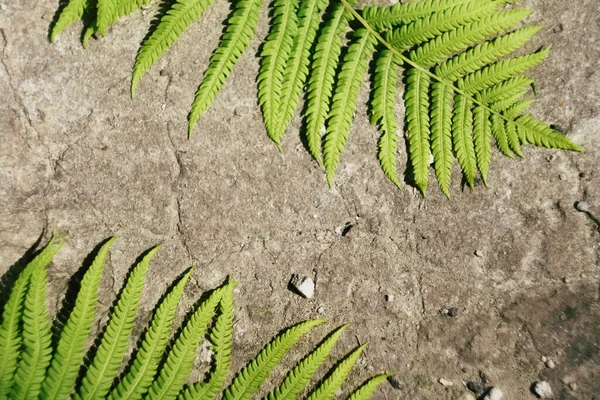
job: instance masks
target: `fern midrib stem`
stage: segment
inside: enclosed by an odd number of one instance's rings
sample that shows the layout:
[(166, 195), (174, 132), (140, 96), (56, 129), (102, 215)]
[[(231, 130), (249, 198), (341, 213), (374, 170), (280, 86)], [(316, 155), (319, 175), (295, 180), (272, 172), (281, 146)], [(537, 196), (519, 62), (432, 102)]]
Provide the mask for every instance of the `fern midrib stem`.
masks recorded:
[(512, 122), (520, 126), (524, 126), (514, 119), (507, 118), (502, 114), (494, 110), (485, 104), (476, 99), (472, 96), (459, 88), (452, 82), (444, 79), (432, 73), (427, 69), (422, 67), (404, 55), (396, 49), (379, 34), (348, 2), (347, 0), (340, 0), (342, 3), (354, 16), (378, 41), (409, 65), (439, 82), (445, 84), (449, 85), (454, 92), (466, 97), (474, 103), (483, 107), (493, 114), (498, 116), (508, 122)]

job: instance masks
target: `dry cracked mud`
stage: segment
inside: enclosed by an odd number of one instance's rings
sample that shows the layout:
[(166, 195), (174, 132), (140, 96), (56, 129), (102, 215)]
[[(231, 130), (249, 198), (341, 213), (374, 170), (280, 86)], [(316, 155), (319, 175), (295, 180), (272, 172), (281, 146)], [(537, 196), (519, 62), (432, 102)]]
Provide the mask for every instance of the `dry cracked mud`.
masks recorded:
[[(382, 370), (395, 373), (401, 389), (386, 384), (376, 393), (376, 399), (457, 399), (467, 392), (461, 382), (479, 379), (479, 370), (510, 399), (531, 399), (530, 384), (541, 379), (549, 381), (557, 399), (600, 399), (600, 71), (600, 3), (596, 1), (524, 0), (524, 5), (535, 10), (529, 21), (546, 26), (528, 46), (529, 50), (552, 42), (550, 60), (533, 71), (540, 97), (533, 110), (539, 118), (562, 127), (571, 139), (587, 148), (583, 154), (527, 147), (524, 160), (510, 160), (494, 152), (490, 174), (491, 188), (464, 189), (455, 163), (450, 202), (432, 184), (426, 200), (409, 186), (399, 191), (383, 176), (375, 156), (378, 131), (366, 119), (367, 85), (361, 89), (357, 114), (333, 189), (329, 189), (322, 172), (304, 149), (298, 135), (300, 119), (297, 114), (283, 141), (283, 154), (268, 140), (256, 102), (257, 49), (268, 28), (264, 9), (254, 38), (212, 107), (200, 121), (192, 141), (186, 139), (186, 115), (229, 6), (219, 0), (144, 76), (135, 101), (129, 100), (130, 67), (155, 9), (136, 13), (111, 27), (105, 39), (92, 40), (87, 51), (81, 48), (79, 25), (65, 30), (55, 44), (48, 43), (47, 30), (59, 2), (52, 0), (3, 1), (0, 10), (0, 213), (0, 273), (4, 272), (42, 233), (57, 229), (68, 238), (50, 270), (50, 307), (54, 309), (69, 277), (95, 245), (110, 235), (117, 235), (105, 273), (101, 312), (105, 313), (135, 256), (156, 243), (164, 244), (151, 268), (141, 311), (146, 317), (169, 282), (190, 265), (197, 265), (184, 302), (188, 307), (202, 291), (216, 286), (232, 273), (241, 283), (236, 294), (235, 368), (242, 366), (280, 328), (308, 318), (323, 317), (331, 321), (299, 346), (304, 350), (327, 330), (346, 322), (352, 323), (335, 355), (359, 342), (370, 341), (368, 350), (351, 376), (353, 383)], [(314, 299), (304, 300), (286, 288), (292, 273), (314, 277), (317, 287)], [(590, 212), (577, 212), (575, 202), (586, 201)], [(442, 309), (458, 308), (454, 318), (442, 313)], [(453, 380), (455, 386), (443, 387), (437, 379)], [(546, 368), (541, 357), (552, 359), (556, 367)]]

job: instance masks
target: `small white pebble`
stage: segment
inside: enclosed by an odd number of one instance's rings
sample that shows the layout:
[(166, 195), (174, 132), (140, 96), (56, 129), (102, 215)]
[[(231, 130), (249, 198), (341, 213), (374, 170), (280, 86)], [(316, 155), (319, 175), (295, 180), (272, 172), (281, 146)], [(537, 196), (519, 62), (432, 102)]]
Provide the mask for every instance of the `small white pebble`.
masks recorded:
[(578, 201), (575, 203), (575, 207), (577, 211), (582, 212), (589, 212), (589, 206), (587, 202), (583, 201)]
[(336, 227), (335, 229), (335, 233), (339, 235), (341, 235), (343, 231), (342, 228), (343, 227)]
[(559, 180), (563, 181), (566, 180), (566, 175), (564, 174), (559, 174)]
[(483, 252), (480, 250), (476, 250), (474, 254), (475, 254), (475, 256), (479, 257), (483, 257)]
[(335, 393), (335, 396), (338, 397), (342, 395), (343, 391), (340, 387)]
[(395, 300), (395, 296), (392, 294), (389, 294), (385, 295), (385, 300), (388, 302), (393, 302)]
[(546, 356), (542, 356), (541, 359), (541, 361), (545, 363), (548, 359)]
[(539, 381), (541, 382), (537, 382), (534, 386), (534, 391), (536, 395), (540, 398), (544, 399), (545, 398), (551, 398), (552, 396), (552, 391), (549, 383), (545, 381)]
[(446, 387), (450, 387), (454, 385), (455, 384), (451, 381), (444, 378), (441, 378), (437, 381), (441, 384)]
[(326, 311), (325, 310), (323, 306), (320, 306), (319, 308), (318, 306), (317, 313), (322, 314)]
[(499, 388), (493, 387), (484, 398), (484, 400), (499, 400), (503, 397), (503, 393), (502, 392)]
[(430, 165), (434, 163), (434, 158), (433, 154), (430, 154), (429, 157), (429, 163)]
[(577, 386), (576, 382), (571, 382), (570, 384), (569, 382), (569, 387), (572, 391), (576, 391), (577, 390)]
[(554, 369), (556, 365), (554, 361), (552, 359), (548, 359), (545, 363), (546, 367), (550, 369)]
[(293, 287), (304, 297), (309, 299), (313, 297), (315, 292), (315, 284), (312, 279), (308, 277), (304, 277), (294, 276), (290, 282)]
[(1, 4), (0, 7), (1, 10), (4, 11), (7, 9), (7, 5), (5, 4)]

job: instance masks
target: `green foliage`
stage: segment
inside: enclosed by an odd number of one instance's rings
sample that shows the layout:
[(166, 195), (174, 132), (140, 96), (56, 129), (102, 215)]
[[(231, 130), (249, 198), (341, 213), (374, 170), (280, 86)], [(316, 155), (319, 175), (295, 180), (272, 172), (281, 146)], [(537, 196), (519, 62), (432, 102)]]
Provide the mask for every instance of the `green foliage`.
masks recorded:
[[(160, 246), (153, 247), (143, 254), (132, 268), (109, 316), (109, 321), (96, 338), (98, 346), (93, 348), (93, 356), (84, 357), (91, 338), (98, 302), (98, 290), (108, 252), (116, 238), (109, 238), (100, 245), (86, 264), (71, 310), (63, 310), (68, 319), (53, 341), (46, 305), (47, 267), (64, 242), (53, 238), (21, 271), (18, 277), (9, 286), (10, 294), (1, 314), (0, 349), (3, 358), (0, 364), (2, 398), (19, 399), (39, 398), (126, 399), (218, 399), (249, 399), (256, 393), (272, 371), (299, 340), (315, 327), (326, 322), (322, 320), (310, 320), (297, 324), (277, 335), (233, 380), (230, 386), (223, 390), (223, 386), (228, 379), (232, 360), (234, 287), (239, 284), (232, 279), (205, 296), (190, 312), (173, 338), (171, 334), (177, 308), (193, 269), (187, 270), (158, 303), (148, 327), (141, 336), (126, 367), (122, 365), (125, 353), (135, 340), (131, 338), (149, 265)], [(313, 351), (292, 368), (282, 383), (265, 398), (269, 400), (293, 399), (308, 386), (313, 375), (327, 359), (347, 325), (343, 325), (329, 334)], [(316, 384), (310, 399), (331, 399), (358, 359), (364, 344), (334, 366), (323, 381)], [(212, 353), (212, 370), (202, 382), (187, 383), (199, 348), (208, 330)], [(384, 374), (370, 380), (352, 395), (349, 399), (368, 399)]]
[[(457, 159), (468, 187), (474, 188), (478, 173), (486, 186), (492, 155), (492, 137), (499, 151), (508, 157), (525, 155), (520, 147), (525, 144), (577, 151), (584, 150), (563, 135), (525, 113), (529, 100), (523, 98), (536, 84), (522, 73), (542, 62), (548, 55), (549, 47), (520, 57), (506, 58), (521, 48), (540, 30), (539, 26), (519, 26), (532, 11), (515, 7), (509, 0), (416, 0), (387, 7), (367, 6), (359, 11), (351, 0), (278, 0), (271, 2), (271, 27), (260, 52), (260, 68), (258, 76), (258, 99), (268, 135), (280, 150), (282, 139), (305, 91), (305, 104), (302, 131), (308, 152), (324, 169), (330, 187), (346, 144), (357, 105), (358, 94), (370, 56), (375, 57), (369, 112), (371, 123), (381, 128), (377, 156), (384, 173), (397, 187), (401, 186), (397, 165), (399, 123), (395, 114), (398, 81), (403, 78), (405, 85), (403, 95), (405, 114), (404, 128), (409, 158), (408, 178), (425, 196), (432, 164), (441, 191), (449, 198), (453, 159)], [(240, 55), (249, 45), (258, 19), (260, 0), (232, 0), (234, 10), (198, 89), (189, 115), (188, 137), (204, 112), (209, 108)], [(160, 12), (140, 48), (133, 69), (131, 96), (146, 71), (179, 36), (211, 4), (212, 0), (176, 0)], [(141, 5), (141, 0), (98, 0), (98, 6), (81, 0), (68, 0), (61, 6), (51, 30), (51, 40), (70, 23), (87, 13), (94, 17), (86, 25), (84, 41), (94, 32), (104, 33), (107, 26)]]

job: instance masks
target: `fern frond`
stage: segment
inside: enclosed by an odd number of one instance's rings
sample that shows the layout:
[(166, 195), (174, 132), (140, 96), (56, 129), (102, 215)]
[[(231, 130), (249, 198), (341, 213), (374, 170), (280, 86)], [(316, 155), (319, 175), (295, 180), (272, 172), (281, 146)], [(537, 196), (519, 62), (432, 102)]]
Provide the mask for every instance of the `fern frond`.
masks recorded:
[(74, 385), (85, 354), (85, 346), (94, 320), (98, 297), (98, 287), (104, 267), (105, 262), (109, 249), (116, 237), (112, 237), (102, 245), (88, 270), (81, 281), (80, 290), (75, 301), (75, 306), (62, 330), (50, 367), (42, 386), (42, 398), (47, 399), (64, 399), (69, 397)]
[(322, 132), (330, 107), (334, 77), (339, 60), (342, 44), (341, 35), (347, 27), (353, 16), (341, 2), (335, 2), (330, 18), (326, 21), (320, 32), (313, 56), (312, 66), (307, 90), (306, 125), (306, 138), (310, 154), (321, 164)]
[(349, 396), (347, 400), (368, 400), (372, 395), (378, 386), (388, 378), (393, 375), (387, 374), (382, 374), (371, 378), (362, 385)]
[(141, 399), (150, 386), (157, 371), (160, 360), (168, 343), (169, 336), (172, 329), (173, 321), (178, 305), (186, 284), (194, 269), (192, 267), (180, 280), (163, 300), (158, 307), (136, 355), (129, 371), (123, 378), (115, 389), (110, 394), (109, 399), (113, 400), (136, 399)]
[(349, 47), (337, 79), (337, 84), (334, 90), (333, 101), (329, 115), (329, 120), (324, 141), (324, 164), (329, 185), (333, 186), (333, 177), (338, 164), (340, 155), (347, 139), (357, 102), (358, 93), (367, 65), (367, 61), (373, 52), (376, 39), (365, 29), (359, 29), (354, 32), (354, 41)]
[(297, 30), (297, 19), (296, 8), (299, 0), (274, 0), (272, 7), (273, 11), (272, 24), (268, 35), (263, 45), (258, 79), (258, 98), (267, 131), (270, 137), (274, 137), (276, 128), (275, 124), (278, 120), (284, 69), (292, 47), (294, 36)]
[(157, 378), (153, 381), (146, 398), (151, 399), (171, 399), (176, 398), (186, 381), (192, 369), (196, 351), (213, 316), (223, 294), (228, 291), (235, 282), (231, 279), (227, 284), (215, 290), (196, 310), (175, 341)]
[(405, 3), (398, 3), (390, 7), (368, 6), (362, 10), (362, 16), (370, 26), (378, 30), (392, 28), (397, 25), (407, 24), (418, 19), (425, 18), (430, 15), (461, 4), (473, 1), (474, 0), (424, 0)]
[(191, 137), (194, 126), (198, 120), (213, 102), (217, 93), (221, 88), (238, 59), (243, 53), (249, 44), (256, 27), (261, 0), (237, 0), (235, 4), (235, 10), (226, 23), (227, 27), (223, 36), (215, 52), (211, 58), (203, 80), (196, 93), (188, 118), (189, 125), (188, 130), (188, 137)]
[(491, 123), (492, 133), (496, 141), (497, 146), (500, 151), (506, 156), (513, 159), (513, 155), (510, 150), (508, 139), (505, 127), (504, 121), (499, 115), (491, 114)]
[(506, 118), (511, 120), (516, 118), (520, 115), (536, 101), (531, 99), (529, 100), (524, 100), (515, 102), (509, 107), (504, 111), (504, 115)]
[(473, 113), (474, 122), (473, 127), (473, 140), (477, 166), (479, 170), (484, 184), (487, 186), (487, 177), (490, 161), (491, 163), (491, 131), (490, 112), (482, 106), (475, 106)]
[(533, 80), (525, 76), (516, 76), (518, 77), (511, 78), (481, 91), (477, 94), (476, 98), (483, 103), (490, 105), (499, 101), (510, 97), (525, 90), (533, 84)]
[(379, 146), (378, 157), (385, 175), (399, 188), (401, 187), (396, 168), (396, 159), (397, 137), (398, 124), (395, 118), (394, 111), (394, 107), (397, 91), (396, 86), (398, 78), (398, 70), (403, 61), (387, 49), (381, 49), (377, 58), (375, 70), (373, 99), (371, 103), (371, 124), (380, 124), (382, 134), (379, 140)]
[(500, 100), (490, 105), (491, 110), (498, 112), (507, 110), (509, 108), (514, 104), (520, 100), (528, 92), (525, 90), (514, 94), (508, 97), (500, 99)]
[(223, 400), (246, 400), (252, 397), (267, 377), (272, 370), (288, 352), (293, 345), (303, 336), (316, 326), (326, 322), (323, 320), (309, 320), (296, 325), (290, 328), (275, 338), (259, 352), (259, 354), (239, 373), (236, 376), (231, 384), (224, 393)]
[(463, 25), (474, 22), (491, 15), (498, 6), (497, 3), (488, 1), (474, 1), (463, 3), (417, 20), (393, 30), (387, 32), (386, 41), (400, 51), (405, 51), (408, 47), (425, 42), (441, 34), (455, 29)]
[(472, 189), (474, 186), (474, 181), (476, 173), (476, 163), (474, 147), (472, 135), (473, 117), (471, 109), (473, 102), (468, 98), (461, 95), (456, 95), (455, 97), (453, 122), (452, 131), (455, 153), (463, 172), (466, 181)]
[(82, 18), (84, 11), (86, 7), (86, 0), (69, 0), (64, 7), (60, 10), (60, 14), (54, 23), (51, 27), (50, 32), (50, 41), (54, 42), (58, 34), (63, 30), (74, 22)]
[(150, 3), (150, 0), (98, 0), (97, 5), (97, 17), (93, 24), (87, 27), (84, 33), (83, 38), (84, 48), (86, 47), (87, 41), (91, 35), (97, 32), (104, 36), (108, 26), (116, 22), (123, 17), (130, 14), (141, 7), (146, 6)]
[(452, 150), (452, 106), (453, 90), (447, 83), (435, 82), (432, 84), (431, 99), (431, 148), (434, 160), (435, 172), (439, 187), (446, 197), (450, 198), (449, 190), (453, 157)]
[(144, 284), (150, 261), (161, 246), (156, 246), (147, 252), (132, 270), (115, 306), (95, 356), (83, 379), (76, 398), (88, 400), (93, 399), (104, 399), (107, 395), (113, 381), (117, 375), (119, 367), (123, 359), (133, 329)]
[(343, 325), (330, 334), (323, 342), (320, 346), (307, 356), (295, 367), (290, 371), (280, 386), (274, 389), (266, 398), (268, 400), (294, 400), (298, 395), (306, 386), (309, 382), (311, 378), (317, 370), (326, 360), (343, 332), (349, 325)]
[(369, 343), (365, 343), (351, 352), (330, 371), (325, 379), (307, 398), (307, 400), (328, 400), (333, 398), (336, 392), (341, 386), (352, 368), (362, 353), (362, 352)]
[(547, 57), (550, 47), (547, 47), (546, 49), (532, 54), (495, 63), (468, 75), (458, 80), (458, 87), (468, 94), (473, 94), (490, 87), (516, 75), (520, 74), (540, 63)]
[(46, 297), (47, 275), (45, 265), (40, 262), (31, 273), (29, 287), (25, 299), (22, 319), (23, 325), (23, 347), (21, 353), (21, 358), (14, 376), (14, 381), (9, 395), (9, 399), (22, 400), (36, 398), (39, 394), (46, 370), (51, 361), (52, 353), (52, 336), (50, 328), (49, 318), (45, 303)]
[(97, 30), (100, 35), (105, 36), (108, 25), (114, 20), (118, 19), (117, 6), (117, 0), (97, 0)]
[(484, 66), (499, 59), (504, 56), (513, 52), (520, 48), (536, 34), (541, 28), (541, 26), (531, 26), (507, 34), (490, 41), (487, 41), (453, 57), (439, 65), (435, 70), (436, 75), (447, 80), (454, 81), (466, 74), (471, 73)]
[(56, 245), (56, 237), (52, 236), (48, 243), (23, 270), (19, 275), (12, 288), (9, 296), (2, 313), (2, 322), (0, 326), (0, 366), (0, 398), (6, 398), (10, 391), (14, 381), (14, 374), (17, 367), (19, 354), (23, 339), (20, 326), (23, 318), (23, 311), (24, 303), (30, 284), (30, 279), (33, 273), (41, 268), (45, 268), (52, 260), (54, 256), (63, 245), (64, 239)]
[(171, 47), (183, 32), (205, 11), (208, 6), (212, 4), (212, 0), (177, 0), (162, 18), (150, 36), (145, 39), (138, 51), (133, 69), (131, 85), (131, 98), (134, 98), (136, 88), (143, 75), (162, 54), (167, 48)]
[(233, 332), (233, 293), (234, 285), (229, 285), (221, 298), (219, 305), (220, 313), (211, 331), (210, 338), (212, 344), (211, 348), (213, 352), (214, 368), (207, 381), (194, 384), (185, 390), (178, 398), (188, 400), (211, 400), (216, 398), (227, 378), (230, 368), (232, 356)]
[(19, 351), (22, 344), (22, 337), (20, 331), (20, 327), (23, 316), (23, 308), (26, 294), (29, 288), (29, 282), (32, 274), (40, 268), (44, 268), (51, 262), (55, 255), (64, 243), (64, 238), (56, 245), (56, 236), (52, 236), (45, 247), (31, 260), (19, 275), (12, 288), (3, 310), (2, 315), (2, 323), (0, 327), (0, 367), (0, 399), (6, 398), (13, 384), (13, 376), (17, 367)]
[(410, 58), (416, 63), (422, 66), (430, 67), (444, 59), (450, 55), (467, 47), (483, 39), (488, 36), (501, 32), (519, 22), (531, 13), (528, 9), (518, 9), (494, 14), (483, 19), (460, 27), (454, 30), (445, 33), (417, 48), (410, 53)]
[(314, 43), (319, 25), (320, 18), (320, 14), (327, 5), (327, 0), (301, 0), (298, 12), (298, 27), (294, 37), (293, 45), (284, 69), (284, 78), (281, 91), (282, 95), (279, 107), (278, 117), (274, 132), (271, 139), (280, 147), (280, 141), (290, 121), (293, 116), (298, 103), (300, 95), (308, 74), (308, 66), (310, 59), (310, 51)]
[(414, 182), (424, 196), (425, 195), (427, 186), (430, 154), (429, 101), (429, 94), (430, 78), (424, 73), (416, 69), (412, 68), (406, 71), (406, 86), (404, 94), (405, 104), (406, 126), (409, 145), (410, 160), (413, 171)]
[(557, 148), (581, 152), (585, 150), (580, 146), (572, 142), (565, 136), (540, 121), (533, 119), (531, 115), (524, 115), (516, 119), (516, 123), (519, 129), (523, 130), (528, 143), (549, 148)]

